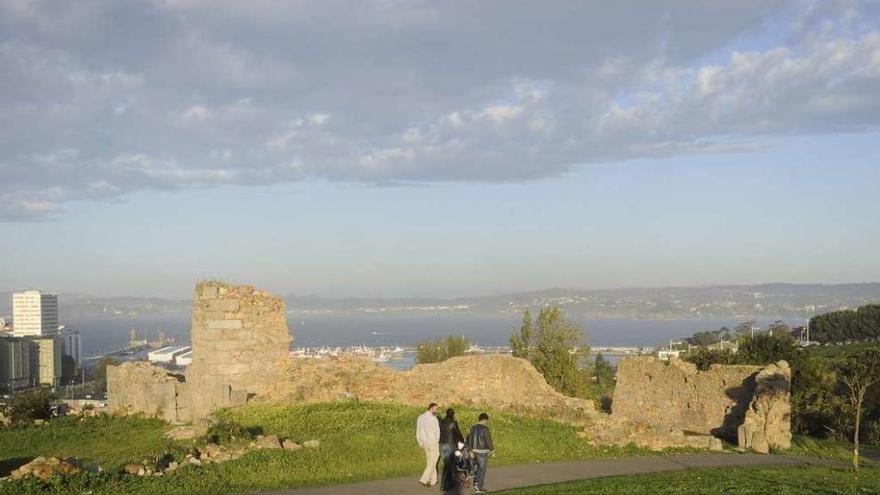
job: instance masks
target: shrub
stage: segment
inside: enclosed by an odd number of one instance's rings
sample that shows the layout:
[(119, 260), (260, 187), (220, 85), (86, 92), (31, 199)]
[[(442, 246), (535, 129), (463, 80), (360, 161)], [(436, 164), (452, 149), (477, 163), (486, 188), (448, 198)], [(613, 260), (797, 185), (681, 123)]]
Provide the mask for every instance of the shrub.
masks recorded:
[(50, 388), (41, 388), (33, 390), (19, 393), (14, 395), (9, 402), (7, 408), (7, 414), (12, 421), (17, 424), (23, 424), (31, 422), (38, 419), (47, 420), (52, 417), (52, 413), (53, 405), (56, 399)]
[(470, 343), (464, 336), (448, 336), (444, 338), (438, 338), (432, 342), (423, 342), (417, 345), (417, 355), (416, 359), (419, 364), (434, 363), (441, 362), (456, 356), (464, 355), (470, 347)]
[(221, 419), (213, 422), (209, 427), (206, 434), (208, 440), (218, 444), (224, 444), (252, 440), (258, 435), (262, 433), (262, 429), (257, 427), (246, 427), (238, 422)]

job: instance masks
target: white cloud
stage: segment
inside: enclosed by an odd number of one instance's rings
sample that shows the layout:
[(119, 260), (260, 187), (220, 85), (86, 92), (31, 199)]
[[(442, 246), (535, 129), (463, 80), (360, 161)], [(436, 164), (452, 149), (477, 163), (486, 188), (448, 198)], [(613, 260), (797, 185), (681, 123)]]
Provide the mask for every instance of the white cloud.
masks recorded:
[[(853, 1), (792, 4), (754, 0), (720, 4), (653, 2), (634, 10), (624, 3), (589, 5), (567, 11), (560, 6), (483, 2), (459, 5), (419, 1), (311, 2), (164, 0), (121, 7), (103, 0), (84, 0), (83, 8), (65, 7), (54, 19), (46, 2), (7, 2), (0, 7), (0, 119), (17, 123), (0, 136), (0, 217), (31, 218), (61, 212), (68, 201), (117, 197), (142, 188), (265, 183), (313, 178), (348, 181), (511, 181), (553, 176), (592, 163), (683, 154), (744, 152), (776, 135), (852, 132), (876, 129), (880, 123), (880, 13), (874, 3)], [(772, 34), (763, 20), (774, 18)]]

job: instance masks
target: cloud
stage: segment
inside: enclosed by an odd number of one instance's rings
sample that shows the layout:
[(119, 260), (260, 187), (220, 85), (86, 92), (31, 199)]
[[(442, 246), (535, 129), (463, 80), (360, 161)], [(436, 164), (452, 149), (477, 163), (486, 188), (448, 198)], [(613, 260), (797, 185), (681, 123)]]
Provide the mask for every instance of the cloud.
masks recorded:
[(0, 11), (0, 119), (16, 123), (0, 134), (0, 220), (31, 220), (59, 216), (73, 201), (114, 199), (144, 188), (172, 189), (223, 184), (264, 184), (315, 179), (389, 184), (458, 181), (507, 182), (553, 177), (593, 163), (700, 153), (752, 152), (778, 136), (873, 131), (880, 125), (880, 14), (874, 2), (709, 1), (594, 4), (563, 2), (546, 5), (486, 1), (464, 4), (418, 1), (312, 2), (164, 0), (127, 4), (103, 0), (79, 2), (3, 2)]

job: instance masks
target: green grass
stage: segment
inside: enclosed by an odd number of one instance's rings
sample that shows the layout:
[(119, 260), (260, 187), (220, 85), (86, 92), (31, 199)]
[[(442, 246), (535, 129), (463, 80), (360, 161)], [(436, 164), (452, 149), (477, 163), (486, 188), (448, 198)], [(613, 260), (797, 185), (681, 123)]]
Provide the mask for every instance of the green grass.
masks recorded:
[(863, 469), (857, 477), (851, 470), (827, 467), (775, 467), (771, 468), (719, 468), (640, 475), (612, 477), (499, 492), (505, 495), (644, 494), (766, 494), (771, 493), (775, 495), (793, 494), (880, 494), (880, 469)]
[(48, 425), (9, 429), (0, 431), (0, 476), (5, 476), (10, 470), (39, 455), (62, 457), (76, 457), (88, 464), (102, 465), (105, 469), (115, 470), (130, 461), (143, 459), (143, 455), (163, 453), (172, 443), (162, 436), (168, 426), (160, 420), (152, 419), (100, 416), (83, 420), (73, 417), (66, 417), (53, 420)]
[[(321, 447), (315, 450), (251, 452), (238, 460), (218, 465), (188, 466), (161, 478), (140, 478), (120, 476), (111, 472), (82, 475), (46, 488), (35, 482), (0, 483), (0, 494), (90, 493), (94, 495), (123, 493), (132, 494), (204, 494), (237, 493), (286, 487), (309, 486), (418, 474), (425, 460), (414, 439), (415, 420), (421, 409), (402, 405), (347, 402), (309, 405), (285, 405), (255, 404), (222, 413), (221, 418), (300, 442), (311, 439), (321, 440)], [(0, 460), (42, 454), (80, 457), (90, 462), (107, 463), (104, 468), (142, 459), (146, 453), (160, 453), (169, 445), (161, 437), (162, 423), (140, 419), (109, 418), (85, 424), (89, 426), (80, 430), (71, 422), (44, 427), (0, 432)], [(583, 458), (624, 456), (646, 451), (611, 447), (594, 448), (578, 437), (576, 427), (548, 420), (490, 411), (491, 425), (497, 448), (496, 465)], [(463, 407), (455, 409), (460, 423), (465, 431), (483, 410)], [(32, 445), (23, 445), (34, 439), (40, 439)]]

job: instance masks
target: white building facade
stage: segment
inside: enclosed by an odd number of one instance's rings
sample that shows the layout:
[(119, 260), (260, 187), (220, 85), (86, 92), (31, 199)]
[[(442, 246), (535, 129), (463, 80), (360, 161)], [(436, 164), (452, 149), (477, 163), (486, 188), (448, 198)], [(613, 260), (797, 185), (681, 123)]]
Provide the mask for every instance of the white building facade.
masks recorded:
[(13, 294), (13, 323), (14, 327), (13, 334), (17, 336), (32, 336), (53, 335), (57, 333), (59, 328), (58, 299), (57, 294), (45, 293), (35, 290), (27, 291)]

